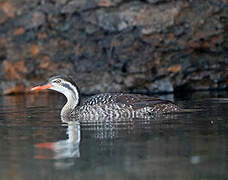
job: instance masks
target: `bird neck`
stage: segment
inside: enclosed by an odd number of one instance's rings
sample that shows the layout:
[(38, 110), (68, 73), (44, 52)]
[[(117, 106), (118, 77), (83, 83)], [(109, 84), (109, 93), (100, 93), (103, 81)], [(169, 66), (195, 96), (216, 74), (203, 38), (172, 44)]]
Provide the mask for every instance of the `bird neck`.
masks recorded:
[(67, 99), (67, 100), (66, 104), (64, 106), (61, 111), (61, 116), (64, 117), (70, 116), (72, 112), (73, 112), (75, 108), (79, 103), (79, 95), (78, 91), (74, 91), (76, 92), (71, 92), (63, 95), (65, 95)]

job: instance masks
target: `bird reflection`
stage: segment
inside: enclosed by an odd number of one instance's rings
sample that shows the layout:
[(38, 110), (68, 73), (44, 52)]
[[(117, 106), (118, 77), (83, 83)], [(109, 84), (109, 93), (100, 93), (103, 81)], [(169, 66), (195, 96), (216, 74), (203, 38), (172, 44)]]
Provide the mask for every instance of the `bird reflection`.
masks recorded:
[(87, 137), (94, 138), (98, 140), (111, 139), (128, 136), (131, 137), (137, 136), (141, 134), (149, 133), (153, 130), (153, 126), (156, 130), (156, 121), (160, 122), (168, 117), (159, 116), (160, 120), (158, 120), (158, 117), (150, 120), (146, 119), (131, 119), (122, 121), (119, 119), (100, 119), (94, 123), (94, 121), (89, 119), (85, 122), (80, 124), (80, 120), (78, 119), (62, 117), (62, 125), (67, 127), (66, 133), (68, 138), (64, 140), (60, 140), (55, 142), (47, 142), (35, 144), (36, 151), (35, 158), (40, 159), (50, 159), (55, 160), (54, 164), (57, 169), (65, 169), (71, 167), (76, 163), (75, 159), (80, 157), (80, 149), (79, 149), (81, 137), (81, 132), (80, 128), (82, 125), (84, 133)]
[(74, 158), (79, 158), (80, 156), (80, 150), (79, 148), (81, 136), (80, 129), (80, 125), (78, 121), (73, 120), (66, 118), (62, 118), (63, 126), (67, 126), (67, 130), (66, 135), (67, 133), (68, 137), (66, 140), (62, 140), (54, 142), (47, 142), (43, 143), (35, 144), (36, 149), (37, 147), (38, 152), (35, 157), (35, 158), (40, 159), (54, 159), (56, 160), (55, 164), (56, 168), (66, 168), (73, 165), (74, 163)]

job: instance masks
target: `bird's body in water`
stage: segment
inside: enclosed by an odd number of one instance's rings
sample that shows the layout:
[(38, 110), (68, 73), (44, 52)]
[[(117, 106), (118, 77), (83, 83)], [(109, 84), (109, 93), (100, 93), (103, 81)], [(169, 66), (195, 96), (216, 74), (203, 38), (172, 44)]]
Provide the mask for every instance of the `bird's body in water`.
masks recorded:
[(180, 112), (183, 110), (178, 106), (171, 101), (163, 100), (143, 95), (135, 94), (113, 93), (109, 93), (99, 94), (91, 97), (86, 100), (80, 105), (79, 100), (80, 100), (79, 93), (78, 89), (75, 83), (71, 78), (62, 76), (54, 76), (48, 80), (48, 81), (45, 85), (39, 86), (32, 88), (32, 90), (36, 90), (49, 89), (57, 91), (65, 95), (67, 99), (67, 102), (64, 106), (61, 111), (61, 117), (67, 117), (74, 116), (75, 118), (82, 119), (92, 119), (102, 117), (111, 117), (116, 119), (123, 118), (144, 118), (159, 114), (169, 113), (176, 112)]
[(150, 97), (143, 95), (134, 94), (114, 93), (106, 93), (104, 94), (100, 94), (93, 96), (85, 101), (82, 106), (76, 107), (75, 115), (80, 117), (81, 116), (85, 117), (88, 119), (94, 118), (99, 116), (106, 117), (112, 117), (116, 119), (121, 118), (144, 118), (149, 117), (153, 115), (166, 113), (177, 112), (182, 111), (179, 107), (173, 103), (169, 101), (159, 99)]

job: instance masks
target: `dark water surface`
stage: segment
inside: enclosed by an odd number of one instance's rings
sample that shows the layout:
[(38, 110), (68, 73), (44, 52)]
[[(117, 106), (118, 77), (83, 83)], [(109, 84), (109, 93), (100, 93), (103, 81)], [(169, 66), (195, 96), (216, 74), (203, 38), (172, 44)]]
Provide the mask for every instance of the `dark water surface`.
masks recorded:
[(0, 180), (17, 179), (17, 180), (34, 179), (53, 179), (57, 180), (80, 179), (116, 179), (120, 180), (124, 179), (187, 180), (193, 180), (228, 179), (228, 94), (224, 92), (214, 93), (205, 92), (203, 93), (197, 93), (175, 99), (177, 103), (186, 108), (202, 108), (206, 111), (168, 115), (149, 120), (140, 119), (124, 123), (112, 124), (113, 123), (88, 124), (84, 123), (79, 125), (77, 122), (62, 122), (59, 116), (61, 108), (65, 101), (63, 96), (55, 94), (40, 94), (36, 93), (31, 95), (9, 96), (0, 97)]

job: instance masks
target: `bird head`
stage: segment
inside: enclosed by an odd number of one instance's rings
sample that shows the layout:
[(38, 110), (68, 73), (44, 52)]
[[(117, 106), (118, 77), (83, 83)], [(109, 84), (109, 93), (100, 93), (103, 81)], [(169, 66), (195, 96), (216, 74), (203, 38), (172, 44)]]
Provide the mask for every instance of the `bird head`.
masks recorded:
[(78, 89), (75, 83), (72, 79), (72, 78), (65, 76), (53, 76), (55, 77), (51, 77), (44, 85), (37, 86), (32, 88), (31, 91), (40, 90), (48, 89), (57, 91), (58, 92), (63, 94), (68, 98), (72, 98), (72, 95), (76, 100), (78, 97)]

